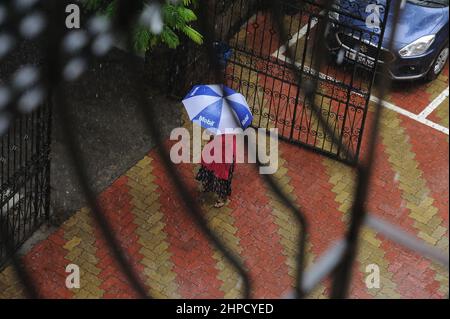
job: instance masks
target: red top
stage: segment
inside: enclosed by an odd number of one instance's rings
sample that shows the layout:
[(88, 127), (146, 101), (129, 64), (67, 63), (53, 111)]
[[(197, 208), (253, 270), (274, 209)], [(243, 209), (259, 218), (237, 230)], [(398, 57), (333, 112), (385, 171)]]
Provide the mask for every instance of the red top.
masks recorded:
[[(230, 169), (233, 162), (235, 162), (236, 156), (236, 135), (227, 134), (225, 135), (220, 135), (216, 136), (213, 140), (207, 143), (204, 148), (202, 152), (202, 156), (201, 163), (203, 167), (211, 171), (219, 178), (227, 180), (229, 176)], [(221, 149), (221, 158), (216, 159), (214, 155), (216, 150), (220, 150)], [(218, 158), (220, 154), (217, 154)]]

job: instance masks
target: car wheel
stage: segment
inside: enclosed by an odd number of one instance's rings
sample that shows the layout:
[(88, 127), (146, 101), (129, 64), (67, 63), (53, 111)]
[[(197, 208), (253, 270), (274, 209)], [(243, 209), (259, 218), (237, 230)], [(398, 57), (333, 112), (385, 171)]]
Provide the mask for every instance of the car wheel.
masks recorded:
[(444, 68), (449, 56), (449, 48), (447, 45), (446, 47), (442, 49), (437, 57), (428, 73), (427, 73), (426, 78), (429, 82), (437, 78), (440, 74)]

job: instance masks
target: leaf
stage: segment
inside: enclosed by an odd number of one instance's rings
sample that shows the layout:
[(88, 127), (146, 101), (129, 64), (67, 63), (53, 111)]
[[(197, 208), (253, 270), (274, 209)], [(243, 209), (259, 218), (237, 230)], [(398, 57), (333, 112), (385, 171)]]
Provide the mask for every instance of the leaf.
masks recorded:
[(118, 5), (118, 1), (117, 0), (113, 0), (106, 8), (105, 10), (105, 14), (109, 17), (114, 17), (116, 13)]
[[(177, 34), (181, 32), (187, 36), (192, 42), (199, 44), (203, 43), (203, 36), (191, 26), (190, 23), (197, 20), (197, 16), (191, 8), (197, 6), (198, 0), (182, 0), (176, 4), (172, 4), (168, 2), (162, 5), (162, 12), (164, 25), (162, 33), (158, 35), (152, 34), (149, 30), (142, 26), (136, 26), (133, 36), (134, 46), (135, 50), (139, 52), (143, 52), (150, 49), (159, 43), (164, 43), (170, 48), (175, 48), (180, 44), (180, 40)], [(95, 11), (108, 17), (112, 18), (117, 14), (118, 4), (118, 0), (82, 0), (85, 7), (91, 11)], [(139, 0), (144, 4), (147, 2), (144, 0)]]
[(197, 44), (201, 45), (203, 42), (203, 36), (198, 32), (196, 30), (189, 26), (185, 26), (182, 30), (191, 40)]
[(141, 53), (145, 52), (149, 49), (150, 45), (150, 41), (152, 37), (152, 35), (148, 29), (141, 26), (140, 26), (135, 29), (134, 34), (134, 48), (137, 52)]
[(194, 12), (190, 9), (182, 7), (178, 7), (177, 9), (178, 13), (184, 21), (185, 22), (189, 22), (196, 21), (197, 19), (197, 17)]
[(178, 36), (174, 33), (172, 29), (166, 26), (165, 26), (163, 31), (161, 34), (162, 42), (166, 43), (169, 48), (171, 48), (175, 49), (180, 43)]

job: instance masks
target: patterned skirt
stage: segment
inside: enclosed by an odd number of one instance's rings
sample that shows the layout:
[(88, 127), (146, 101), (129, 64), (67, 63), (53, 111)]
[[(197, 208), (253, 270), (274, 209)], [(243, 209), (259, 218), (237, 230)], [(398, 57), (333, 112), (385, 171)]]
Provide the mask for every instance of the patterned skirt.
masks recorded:
[(230, 168), (229, 176), (227, 180), (219, 178), (211, 171), (202, 166), (197, 174), (196, 179), (202, 183), (203, 189), (206, 192), (213, 192), (217, 194), (221, 199), (225, 199), (231, 195), (231, 183), (233, 175), (234, 168), (234, 164), (233, 162)]

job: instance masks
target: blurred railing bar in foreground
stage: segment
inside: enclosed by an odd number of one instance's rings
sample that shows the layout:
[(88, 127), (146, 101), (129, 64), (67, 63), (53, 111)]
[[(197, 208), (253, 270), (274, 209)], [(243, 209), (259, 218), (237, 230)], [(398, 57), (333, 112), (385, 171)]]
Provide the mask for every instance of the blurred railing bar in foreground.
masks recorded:
[(441, 264), (449, 270), (449, 254), (444, 253), (439, 249), (409, 234), (400, 228), (374, 215), (369, 213), (364, 224), (396, 243), (416, 252), (425, 257)]
[[(407, 233), (400, 228), (393, 225), (369, 213), (366, 218), (365, 225), (371, 228), (388, 239), (429, 259), (440, 264), (449, 269), (449, 255), (429, 244)], [(342, 258), (347, 247), (346, 239), (341, 239), (335, 243), (329, 248), (319, 257), (318, 261), (313, 263), (309, 268), (305, 270), (304, 281), (302, 288), (306, 295), (311, 292), (327, 277), (332, 273)], [(294, 295), (291, 293), (283, 297), (290, 300)]]
[[(340, 263), (335, 270), (331, 295), (332, 298), (345, 298), (348, 293), (353, 267), (352, 266), (356, 257), (360, 232), (363, 226), (367, 211), (367, 202), (370, 184), (373, 171), (373, 166), (375, 159), (375, 153), (379, 129), (383, 108), (381, 101), (385, 98), (391, 86), (391, 81), (388, 75), (388, 67), (385, 63), (381, 65), (381, 74), (383, 81), (377, 85), (380, 100), (375, 109), (372, 124), (372, 129), (368, 137), (368, 151), (363, 161), (357, 165), (357, 180), (354, 200), (352, 205), (350, 223), (349, 228), (346, 235), (347, 245), (345, 253)], [(388, 36), (388, 40), (387, 51), (392, 52), (394, 41), (398, 26), (398, 22), (400, 18), (403, 1), (386, 1), (386, 5), (384, 19), (383, 23), (387, 23), (387, 18), (391, 9), (391, 4), (393, 4), (393, 24), (391, 32)], [(385, 28), (381, 28), (381, 36), (382, 40), (385, 36)], [(379, 44), (379, 50), (381, 47), (381, 40)], [(378, 55), (376, 61), (380, 60)], [(380, 55), (380, 49), (377, 54)]]

